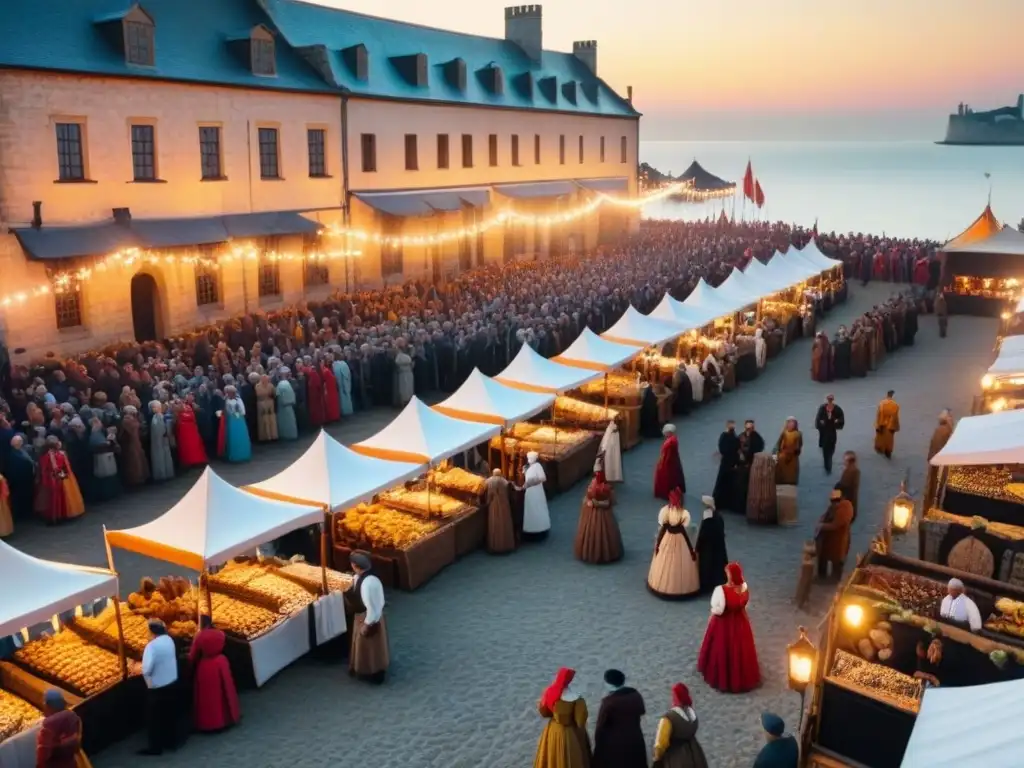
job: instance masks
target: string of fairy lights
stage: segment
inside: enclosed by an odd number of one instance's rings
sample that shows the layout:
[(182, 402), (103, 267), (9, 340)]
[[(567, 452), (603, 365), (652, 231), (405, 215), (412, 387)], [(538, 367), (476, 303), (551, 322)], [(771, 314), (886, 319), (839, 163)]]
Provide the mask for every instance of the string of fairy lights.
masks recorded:
[(252, 261), (287, 262), (299, 260), (316, 262), (355, 257), (363, 254), (352, 244), (371, 243), (393, 247), (420, 247), (444, 244), (474, 237), (495, 228), (515, 224), (543, 226), (559, 226), (588, 216), (604, 205), (612, 205), (635, 210), (675, 195), (693, 192), (692, 181), (671, 184), (635, 198), (625, 198), (599, 193), (585, 203), (570, 209), (551, 214), (535, 214), (506, 209), (475, 225), (455, 227), (429, 234), (395, 235), (336, 225), (327, 225), (319, 234), (346, 241), (346, 247), (308, 252), (268, 252), (253, 246), (227, 246), (215, 256), (198, 253), (172, 254), (138, 248), (123, 249), (76, 269), (51, 273), (49, 282), (30, 289), (14, 292), (0, 297), (0, 308), (22, 305), (30, 299), (76, 289), (80, 284), (114, 269), (130, 268), (138, 264), (177, 266), (182, 265), (211, 269), (223, 264), (246, 260)]

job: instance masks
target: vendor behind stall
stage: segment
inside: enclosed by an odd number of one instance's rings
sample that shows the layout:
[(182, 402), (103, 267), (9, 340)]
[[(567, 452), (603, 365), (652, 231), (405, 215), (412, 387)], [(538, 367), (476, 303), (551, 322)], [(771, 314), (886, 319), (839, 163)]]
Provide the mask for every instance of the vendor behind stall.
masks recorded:
[(957, 578), (953, 578), (948, 582), (947, 595), (942, 601), (940, 611), (940, 617), (955, 624), (959, 624), (973, 632), (981, 631), (982, 625), (982, 619), (978, 608), (974, 601), (965, 594), (963, 582)]

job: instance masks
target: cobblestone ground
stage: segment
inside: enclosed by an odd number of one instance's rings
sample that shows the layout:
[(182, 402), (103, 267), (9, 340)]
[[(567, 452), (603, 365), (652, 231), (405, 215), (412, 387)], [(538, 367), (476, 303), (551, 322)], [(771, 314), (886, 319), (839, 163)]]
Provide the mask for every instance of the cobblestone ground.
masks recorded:
[[(479, 552), (457, 563), (415, 594), (388, 594), (393, 666), (387, 685), (374, 689), (348, 679), (344, 665), (301, 660), (258, 691), (242, 695), (243, 722), (235, 731), (215, 737), (193, 738), (178, 752), (146, 762), (155, 766), (319, 767), (339, 764), (400, 765), (410, 768), (516, 768), (530, 765), (542, 723), (535, 710), (536, 699), (559, 665), (573, 666), (595, 722), (605, 668), (619, 667), (647, 699), (646, 733), (652, 740), (657, 715), (669, 705), (669, 687), (680, 679), (689, 685), (701, 722), (699, 737), (713, 767), (749, 766), (763, 739), (756, 719), (763, 709), (775, 710), (795, 728), (799, 698), (786, 689), (784, 655), (800, 624), (808, 625), (814, 635), (831, 595), (818, 586), (809, 613), (791, 606), (802, 542), (810, 536), (835, 478), (824, 476), (811, 423), (817, 406), (831, 390), (848, 417), (838, 450), (858, 450), (862, 464), (861, 513), (855, 525), (853, 551), (864, 550), (905, 470), (911, 469), (911, 490), (921, 488), (927, 444), (938, 412), (945, 406), (964, 416), (987, 361), (997, 327), (991, 319), (953, 318), (950, 338), (939, 340), (933, 316), (923, 318), (917, 346), (901, 350), (868, 378), (821, 385), (809, 381), (809, 343), (802, 342), (784, 352), (761, 378), (678, 422), (692, 513), (699, 519), (699, 496), (712, 490), (717, 464), (713, 454), (724, 420), (754, 418), (767, 441), (773, 441), (787, 416), (797, 416), (806, 430), (797, 529), (750, 528), (741, 517), (727, 516), (728, 554), (743, 563), (752, 592), (751, 612), (765, 684), (749, 695), (727, 696), (710, 690), (694, 669), (708, 615), (707, 599), (678, 603), (658, 601), (644, 589), (660, 504), (651, 497), (651, 477), (659, 446), (650, 440), (624, 456), (626, 479), (617, 508), (627, 555), (621, 563), (600, 567), (583, 565), (571, 555), (582, 485), (551, 503), (553, 529), (549, 540), (500, 559)], [(35, 555), (93, 565), (105, 564), (100, 525), (118, 528), (141, 524), (161, 514), (185, 492), (194, 474), (91, 511), (80, 521), (58, 530), (23, 525), (11, 543)], [(876, 401), (893, 388), (903, 409), (895, 456), (891, 463), (871, 452)], [(304, 445), (257, 450), (251, 465), (215, 468), (233, 483), (254, 482), (281, 469)], [(829, 331), (888, 295), (890, 286), (861, 288), (824, 323)], [(122, 553), (118, 558), (124, 592), (134, 588), (140, 576), (166, 574), (166, 565)], [(354, 418), (332, 432), (345, 442), (357, 441), (379, 429), (394, 414), (378, 412)], [(138, 736), (94, 758), (97, 768), (138, 766)]]

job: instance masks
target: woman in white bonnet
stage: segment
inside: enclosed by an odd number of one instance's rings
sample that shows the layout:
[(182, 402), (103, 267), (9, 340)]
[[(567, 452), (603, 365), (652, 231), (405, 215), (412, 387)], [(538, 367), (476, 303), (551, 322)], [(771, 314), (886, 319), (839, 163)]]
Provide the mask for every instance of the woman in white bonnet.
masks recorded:
[(544, 489), (544, 484), (547, 478), (539, 459), (539, 453), (532, 451), (527, 454), (528, 465), (524, 474), (524, 485), (525, 493), (524, 502), (523, 539), (529, 541), (537, 541), (545, 539), (550, 531), (550, 516)]
[[(612, 419), (606, 429), (599, 448), (602, 465), (607, 482), (612, 483), (622, 482), (624, 478), (623, 473), (620, 436), (616, 422)], [(597, 468), (595, 464), (595, 472)]]

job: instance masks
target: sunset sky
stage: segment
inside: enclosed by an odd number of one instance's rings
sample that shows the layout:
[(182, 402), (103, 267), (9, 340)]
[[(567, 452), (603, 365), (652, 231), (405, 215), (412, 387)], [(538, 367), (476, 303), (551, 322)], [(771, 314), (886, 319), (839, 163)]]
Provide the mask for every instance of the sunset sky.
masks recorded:
[[(543, 3), (545, 49), (570, 50), (574, 39), (597, 39), (599, 73), (620, 92), (633, 85), (637, 107), (644, 113), (643, 133), (646, 139), (770, 139), (937, 138), (945, 132), (945, 116), (963, 100), (980, 110), (1014, 103), (1024, 88), (1024, 0), (704, 0), (548, 0)], [(320, 0), (323, 4), (445, 28), (496, 37), (504, 36), (504, 3), (482, 0)]]

